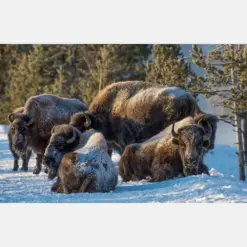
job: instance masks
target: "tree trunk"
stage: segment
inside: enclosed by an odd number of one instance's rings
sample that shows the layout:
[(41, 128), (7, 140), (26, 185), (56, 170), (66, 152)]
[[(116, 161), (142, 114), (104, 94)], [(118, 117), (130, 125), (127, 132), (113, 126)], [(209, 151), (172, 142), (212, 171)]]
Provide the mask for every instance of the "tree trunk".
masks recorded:
[(243, 120), (243, 129), (244, 135), (243, 133), (244, 144), (244, 148), (245, 160), (245, 164), (247, 167), (247, 118), (246, 116)]
[[(241, 126), (241, 119), (238, 113), (237, 104), (235, 100), (234, 103), (234, 108), (235, 114), (234, 112), (235, 118), (235, 124), (236, 136), (236, 140), (238, 147), (238, 152), (239, 170), (240, 180), (245, 181), (245, 172), (244, 161), (243, 144)], [(231, 69), (231, 74), (233, 85), (235, 85), (234, 82), (234, 78), (233, 69)]]
[(236, 128), (235, 126), (236, 132), (236, 139), (238, 147), (238, 152), (239, 168), (240, 180), (245, 181), (245, 173), (244, 160), (243, 143), (242, 137), (241, 124), (241, 118), (237, 115), (239, 114), (235, 114), (235, 122)]

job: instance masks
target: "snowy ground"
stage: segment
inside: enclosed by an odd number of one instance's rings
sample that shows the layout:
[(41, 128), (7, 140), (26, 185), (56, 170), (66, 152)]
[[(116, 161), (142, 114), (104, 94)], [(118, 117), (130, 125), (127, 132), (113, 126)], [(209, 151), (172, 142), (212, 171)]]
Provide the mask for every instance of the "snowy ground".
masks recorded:
[[(49, 181), (46, 174), (42, 172), (40, 175), (33, 175), (32, 172), (34, 164), (34, 158), (32, 157), (29, 167), (29, 172), (12, 172), (13, 159), (9, 150), (6, 132), (7, 132), (7, 126), (0, 126), (0, 202), (74, 202), (95, 202), (99, 203), (106, 202), (117, 202), (121, 203), (134, 202), (247, 202), (247, 182), (239, 182), (236, 150), (234, 147), (217, 145), (213, 152), (207, 155), (204, 162), (209, 166), (211, 176), (203, 175), (194, 176), (156, 183), (148, 183), (145, 181), (123, 183), (119, 177), (119, 183), (115, 191), (108, 193), (97, 193), (91, 194), (87, 193), (73, 194), (68, 195), (64, 194), (58, 194), (50, 192), (51, 184), (55, 181)], [(113, 158), (116, 164), (119, 159), (119, 155), (115, 154)]]

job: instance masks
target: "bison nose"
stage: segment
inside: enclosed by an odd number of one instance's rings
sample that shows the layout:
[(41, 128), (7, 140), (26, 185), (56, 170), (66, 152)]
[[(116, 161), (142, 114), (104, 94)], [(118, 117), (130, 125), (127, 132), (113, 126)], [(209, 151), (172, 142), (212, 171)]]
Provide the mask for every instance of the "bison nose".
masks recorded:
[(45, 157), (44, 158), (44, 165), (50, 168), (54, 166), (55, 162), (55, 159), (52, 157), (47, 156)]
[(196, 166), (197, 162), (198, 161), (194, 158), (191, 158), (187, 159), (187, 160), (189, 168), (191, 166), (192, 167)]

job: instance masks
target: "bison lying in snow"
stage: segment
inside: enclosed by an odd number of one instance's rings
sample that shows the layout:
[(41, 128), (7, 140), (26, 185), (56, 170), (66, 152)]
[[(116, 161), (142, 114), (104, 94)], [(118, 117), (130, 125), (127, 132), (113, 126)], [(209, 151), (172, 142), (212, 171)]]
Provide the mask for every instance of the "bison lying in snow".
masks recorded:
[[(46, 149), (44, 162), (53, 171), (54, 177), (58, 168), (58, 179), (52, 187), (52, 190), (60, 193), (85, 192), (108, 192), (114, 190), (117, 184), (118, 174), (117, 170), (107, 152), (108, 148), (104, 136), (100, 133), (92, 129), (80, 134), (78, 129), (72, 126), (63, 124), (65, 125), (54, 126), (50, 142)], [(67, 153), (74, 151), (76, 153)]]
[(25, 102), (23, 113), (11, 113), (9, 116), (9, 120), (11, 124), (13, 132), (15, 149), (21, 152), (26, 152), (27, 148), (31, 147), (36, 154), (36, 165), (34, 169), (33, 173), (36, 174), (40, 173), (41, 169), (42, 161), (46, 146), (49, 142), (52, 127), (55, 125), (69, 122), (72, 115), (77, 112), (86, 110), (87, 106), (82, 102), (80, 100), (63, 98), (57, 96), (45, 94), (31, 97)]
[(129, 81), (125, 82), (120, 82), (111, 84), (98, 93), (90, 105), (88, 112), (79, 113), (74, 115), (71, 120), (71, 125), (77, 127), (82, 132), (89, 128), (96, 129), (103, 133), (111, 148), (115, 148), (121, 155), (124, 149), (128, 144), (145, 141), (152, 136), (155, 135), (175, 121), (179, 121), (187, 116), (193, 116), (195, 110), (200, 111), (199, 107), (193, 97), (185, 91), (179, 88), (173, 87), (165, 87), (161, 85), (138, 81)]
[[(13, 171), (17, 171), (19, 168), (18, 162), (20, 157), (22, 158), (22, 165), (21, 170), (26, 171), (28, 170), (28, 165), (32, 152), (31, 148), (29, 147), (23, 152), (21, 152), (16, 149), (14, 137), (15, 137), (14, 132), (15, 134), (15, 130), (13, 125), (11, 123), (9, 126), (8, 133), (9, 147), (14, 159)], [(14, 113), (23, 113), (24, 107), (20, 107), (16, 109), (15, 108)]]
[[(150, 176), (150, 181), (161, 181), (180, 176), (186, 176), (204, 173), (208, 174), (208, 168), (203, 163), (203, 156), (213, 145), (212, 141), (214, 142), (217, 118), (211, 115), (206, 115), (200, 114), (193, 119), (192, 117), (188, 117), (170, 126), (159, 134), (140, 144), (136, 143), (127, 146), (120, 160), (119, 171), (124, 181), (145, 179)], [(176, 130), (174, 130), (174, 125), (176, 125)], [(212, 128), (214, 125), (214, 131)]]

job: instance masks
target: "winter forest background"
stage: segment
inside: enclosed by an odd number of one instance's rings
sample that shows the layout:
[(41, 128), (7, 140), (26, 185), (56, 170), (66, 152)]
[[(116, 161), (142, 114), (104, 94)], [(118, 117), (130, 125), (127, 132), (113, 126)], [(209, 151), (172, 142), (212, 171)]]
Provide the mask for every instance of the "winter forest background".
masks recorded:
[[(198, 100), (199, 104), (204, 111), (216, 114), (222, 118), (224, 122), (220, 121), (215, 144), (234, 145), (236, 142), (236, 135), (233, 125), (238, 125), (240, 134), (246, 127), (246, 117), (247, 95), (246, 91), (247, 81), (247, 45), (163, 45), (159, 44), (153, 45), (55, 45), (7, 45), (0, 45), (0, 124), (7, 124), (7, 115), (14, 109), (23, 105), (30, 96), (45, 93), (51, 93), (65, 97), (82, 99), (85, 103), (89, 104), (97, 93), (108, 84), (123, 80), (144, 80), (170, 86), (179, 86), (191, 92)], [(242, 153), (247, 138), (243, 135)]]

